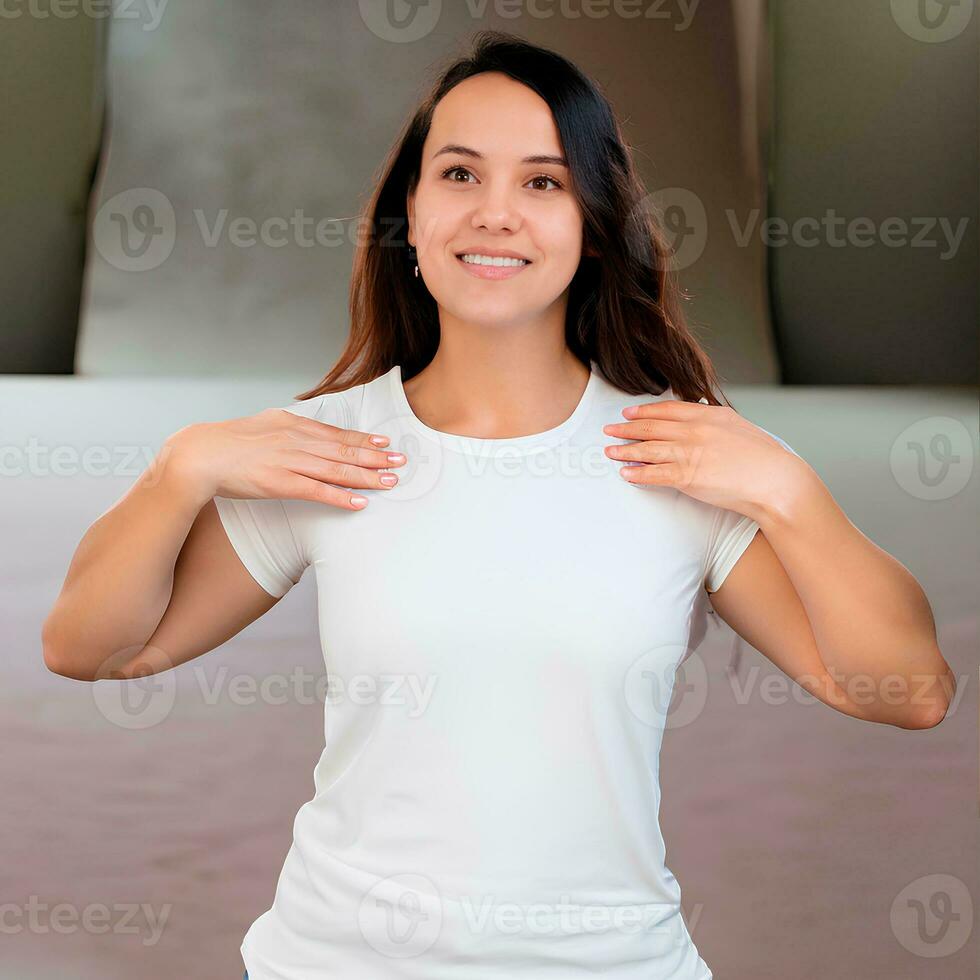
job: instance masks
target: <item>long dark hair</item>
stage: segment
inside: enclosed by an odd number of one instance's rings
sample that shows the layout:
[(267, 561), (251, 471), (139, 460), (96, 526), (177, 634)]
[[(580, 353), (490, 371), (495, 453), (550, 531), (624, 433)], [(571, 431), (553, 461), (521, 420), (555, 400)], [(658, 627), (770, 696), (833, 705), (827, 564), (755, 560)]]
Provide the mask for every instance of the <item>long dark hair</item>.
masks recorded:
[(483, 29), (472, 37), (470, 52), (445, 69), (404, 129), (385, 161), (360, 223), (364, 233), (356, 248), (349, 298), (350, 334), (337, 363), (315, 387), (295, 397), (301, 400), (359, 385), (401, 363), (403, 381), (420, 372), (435, 356), (440, 334), (437, 304), (420, 277), (412, 275), (414, 262), (407, 240), (407, 198), (419, 181), (423, 148), (437, 104), (455, 85), (481, 72), (500, 71), (534, 91), (550, 106), (571, 175), (571, 185), (584, 215), (583, 246), (592, 245), (595, 255), (584, 255), (569, 287), (565, 342), (586, 366), (593, 360), (607, 380), (629, 394), (661, 394), (668, 386), (683, 400), (721, 404), (719, 382), (708, 357), (686, 324), (668, 244), (656, 209), (643, 206), (649, 195), (636, 173), (618, 121), (598, 85), (564, 57), (509, 33)]

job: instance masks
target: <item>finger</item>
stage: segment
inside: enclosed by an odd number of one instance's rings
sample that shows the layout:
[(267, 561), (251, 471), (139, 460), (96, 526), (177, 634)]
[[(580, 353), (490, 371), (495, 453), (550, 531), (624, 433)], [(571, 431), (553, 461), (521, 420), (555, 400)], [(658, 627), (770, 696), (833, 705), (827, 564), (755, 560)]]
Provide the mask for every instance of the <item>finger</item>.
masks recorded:
[(295, 473), (314, 479), (344, 487), (364, 489), (390, 489), (399, 482), (396, 474), (380, 471), (374, 468), (361, 466), (356, 463), (345, 460), (340, 461), (297, 450), (290, 450), (281, 457), (283, 467)]
[(652, 463), (679, 462), (686, 461), (686, 453), (683, 447), (676, 443), (663, 441), (643, 441), (623, 444), (607, 445), (604, 450), (608, 457), (616, 460)]
[(671, 462), (664, 463), (633, 465), (624, 466), (620, 470), (620, 475), (628, 482), (635, 484), (657, 486), (677, 486), (681, 470), (677, 463)]
[(624, 407), (622, 414), (628, 419), (642, 418), (684, 421), (700, 417), (710, 407), (701, 403), (672, 399), (648, 402)]
[(383, 449), (370, 448), (358, 443), (349, 441), (339, 441), (332, 438), (326, 440), (322, 439), (298, 438), (294, 437), (288, 451), (297, 450), (325, 459), (361, 467), (386, 468), (404, 465), (407, 460), (405, 454), (393, 452)]
[(308, 500), (351, 510), (361, 510), (368, 505), (356, 503), (357, 495), (341, 487), (285, 470), (276, 481), (276, 486), (272, 493), (278, 498)]
[[(379, 444), (382, 448), (388, 444), (389, 437), (379, 433), (371, 433), (353, 429), (348, 429), (315, 419), (311, 419), (282, 409), (280, 410), (293, 417), (294, 423), (292, 427), (300, 431), (310, 432), (314, 438), (329, 438), (335, 441), (366, 448), (377, 448)], [(381, 440), (380, 444), (376, 440)]]
[(639, 440), (661, 440), (680, 441), (686, 432), (687, 422), (676, 420), (654, 419), (643, 418), (637, 420), (607, 424), (603, 428), (603, 432), (608, 435), (619, 438)]

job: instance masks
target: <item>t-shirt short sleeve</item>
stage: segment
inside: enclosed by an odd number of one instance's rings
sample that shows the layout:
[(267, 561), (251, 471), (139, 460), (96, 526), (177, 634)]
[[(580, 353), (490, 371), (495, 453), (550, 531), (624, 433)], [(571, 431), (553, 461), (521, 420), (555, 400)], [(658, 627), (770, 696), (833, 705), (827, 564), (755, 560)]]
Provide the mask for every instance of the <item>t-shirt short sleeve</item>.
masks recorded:
[(298, 582), (308, 564), (293, 534), (284, 501), (279, 499), (249, 499), (227, 498), (215, 496), (214, 503), (227, 536), (243, 565), (259, 585), (273, 597), (282, 597)]
[[(215, 496), (214, 503), (227, 536), (243, 565), (259, 585), (273, 597), (282, 597), (299, 581), (310, 561), (307, 549), (295, 523), (290, 521), (290, 510), (303, 501), (269, 498), (227, 498)], [(352, 419), (347, 401), (339, 392), (279, 406), (295, 414), (351, 428)]]
[(707, 592), (715, 592), (721, 586), (728, 574), (751, 542), (760, 526), (755, 520), (730, 510), (717, 508), (709, 539), (705, 565), (704, 585)]
[[(708, 544), (705, 565), (704, 587), (710, 593), (717, 591), (753, 539), (760, 526), (755, 520), (734, 511), (718, 508), (714, 518)], [(767, 430), (763, 429), (787, 450), (795, 455), (800, 456), (784, 440)]]

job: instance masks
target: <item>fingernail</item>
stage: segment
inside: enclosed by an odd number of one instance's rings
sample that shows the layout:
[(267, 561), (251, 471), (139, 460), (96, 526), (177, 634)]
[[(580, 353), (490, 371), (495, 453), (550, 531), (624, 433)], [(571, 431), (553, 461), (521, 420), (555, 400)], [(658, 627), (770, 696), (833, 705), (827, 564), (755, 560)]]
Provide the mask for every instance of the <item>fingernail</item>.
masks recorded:
[(405, 458), (404, 454), (400, 453), (392, 453), (387, 455), (387, 460), (393, 463), (398, 463), (403, 462)]
[(384, 446), (388, 441), (388, 437), (377, 435), (372, 435), (368, 440), (373, 444), (379, 446)]
[(388, 486), (392, 486), (396, 484), (398, 480), (397, 476), (393, 474), (385, 474), (387, 475), (382, 475), (379, 479), (381, 483)]
[(353, 495), (350, 499), (351, 504), (356, 507), (362, 507), (368, 503), (368, 499), (366, 497), (358, 495)]

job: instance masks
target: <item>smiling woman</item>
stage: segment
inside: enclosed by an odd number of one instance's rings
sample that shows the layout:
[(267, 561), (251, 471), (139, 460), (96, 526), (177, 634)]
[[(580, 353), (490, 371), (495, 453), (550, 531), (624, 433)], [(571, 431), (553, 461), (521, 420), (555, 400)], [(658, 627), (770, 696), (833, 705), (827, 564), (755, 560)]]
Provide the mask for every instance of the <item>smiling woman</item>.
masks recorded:
[[(462, 323), (470, 356), (507, 357), (493, 372), (496, 397), (506, 403), (515, 401), (500, 382), (519, 378), (514, 359), (539, 390), (537, 406), (528, 405), (529, 415), (539, 413), (548, 395), (583, 373), (577, 368), (595, 354), (606, 376), (628, 394), (661, 393), (670, 385), (680, 398), (721, 405), (720, 386), (707, 355), (686, 326), (668, 242), (637, 175), (614, 112), (596, 83), (559, 54), (507, 35), (485, 30), (477, 35), (471, 52), (448, 66), (413, 115), (386, 161), (361, 223), (368, 231), (356, 255), (351, 285), (349, 340), (334, 366), (315, 387), (297, 397), (306, 398), (360, 384), (400, 362), (407, 381), (428, 368), (427, 379), (454, 358)], [(524, 265), (499, 264), (497, 257), (524, 259)]]
[[(484, 31), (469, 54), (448, 67), (411, 119), (381, 172), (352, 275), (350, 340), (330, 373), (291, 404), (241, 419), (189, 426), (169, 438), (159, 486), (144, 480), (99, 523), (45, 635), (49, 666), (82, 679), (159, 671), (206, 652), (272, 606), (314, 567), (320, 640), (328, 677), (369, 682), (325, 705), (325, 745), (314, 770), (315, 795), (298, 811), (273, 903), (247, 930), (241, 953), (254, 979), (307, 980), (321, 976), (509, 980), (586, 975), (618, 980), (709, 980), (712, 974), (687, 929), (659, 822), (659, 754), (678, 667), (690, 651), (697, 604), (705, 595), (742, 636), (824, 703), (855, 718), (916, 730), (941, 721), (951, 694), (926, 599), (910, 573), (852, 526), (810, 466), (784, 443), (724, 405), (710, 361), (685, 325), (661, 227), (650, 211), (613, 111), (597, 85), (564, 57), (509, 35)], [(131, 623), (155, 599), (166, 600), (134, 654)], [(121, 664), (79, 664), (79, 645), (94, 661), (102, 648), (121, 651)], [(931, 691), (926, 701), (897, 696), (900, 685)]]
[[(686, 653), (697, 592), (719, 587), (759, 527), (753, 519), (669, 489), (638, 493), (602, 452), (602, 431), (637, 395), (657, 403), (690, 398), (706, 411), (721, 404), (711, 363), (684, 324), (664, 236), (649, 210), (613, 113), (597, 86), (565, 58), (511, 36), (484, 31), (470, 54), (449, 67), (405, 128), (367, 208), (366, 227), (395, 233), (368, 235), (354, 262), (350, 340), (330, 373), (288, 410), (318, 421), (385, 433), (410, 459), (393, 490), (367, 491), (363, 518), (298, 501), (215, 500), (225, 530), (250, 574), (282, 595), (310, 564), (316, 567), (324, 653), (331, 673), (392, 673), (438, 681), (424, 711), (333, 704), (328, 711), (328, 748), (317, 767), (317, 795), (300, 811), (273, 907), (252, 925), (241, 950), (253, 973), (301, 979), (329, 966), (345, 975), (518, 977), (583, 969), (617, 980), (656, 976), (700, 980), (712, 976), (686, 929), (658, 826), (658, 752), (674, 670)], [(645, 687), (654, 675), (659, 689), (652, 705)], [(588, 521), (588, 544), (573, 530)]]
[(388, 162), (366, 215), (370, 229), (396, 228), (394, 237), (370, 235), (358, 253), (351, 285), (351, 338), (332, 371), (287, 410), (323, 422), (387, 434), (411, 466), (391, 489), (368, 490), (364, 517), (305, 501), (215, 500), (233, 546), (252, 575), (282, 595), (310, 564), (316, 568), (324, 659), (331, 674), (393, 674), (436, 682), (426, 707), (333, 704), (327, 709), (328, 745), (316, 768), (316, 796), (300, 810), (272, 908), (252, 925), (241, 950), (257, 975), (301, 980), (318, 975), (512, 978), (585, 972), (615, 980), (708, 980), (712, 975), (687, 930), (659, 826), (659, 751), (676, 669), (689, 651), (697, 599), (706, 592), (729, 623), (803, 687), (841, 713), (907, 728), (929, 727), (942, 717), (949, 691), (936, 688), (931, 706), (851, 700), (847, 681), (946, 677), (927, 606), (914, 578), (850, 525), (810, 466), (784, 442), (723, 406), (711, 363), (685, 325), (662, 231), (645, 200), (612, 110), (595, 84), (561, 56), (510, 36), (485, 31), (469, 56), (451, 65), (410, 121)]

